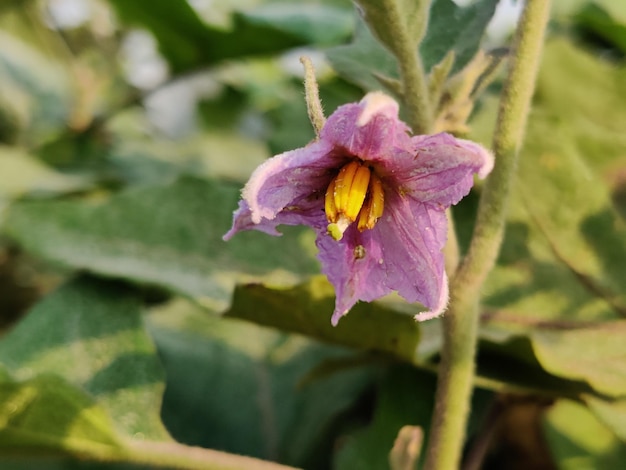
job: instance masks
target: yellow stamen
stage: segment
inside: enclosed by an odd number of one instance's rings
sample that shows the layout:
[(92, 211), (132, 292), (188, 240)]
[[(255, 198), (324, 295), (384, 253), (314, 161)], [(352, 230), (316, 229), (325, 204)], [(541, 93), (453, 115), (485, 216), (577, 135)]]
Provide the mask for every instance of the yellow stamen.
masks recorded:
[(353, 180), (359, 168), (360, 164), (355, 161), (353, 161), (341, 168), (335, 180), (335, 190), (334, 194), (335, 198), (335, 205), (340, 212), (344, 212), (344, 210), (347, 206)]
[(357, 171), (351, 184), (349, 196), (347, 200), (347, 205), (344, 210), (345, 215), (349, 220), (354, 221), (356, 220), (366, 198), (371, 174), (370, 170), (365, 166), (360, 166)]
[(326, 192), (325, 197), (325, 211), (328, 222), (333, 223), (337, 222), (338, 216), (339, 214), (335, 202), (335, 186), (336, 178), (334, 178), (329, 185)]
[(325, 195), (325, 211), (328, 222), (328, 232), (336, 241), (340, 240), (350, 224), (358, 220), (358, 227), (360, 231), (373, 228), (382, 213), (384, 204), (384, 194), (382, 184), (379, 178), (363, 163), (355, 160), (350, 162), (342, 167), (336, 177), (330, 182)]
[(360, 211), (357, 228), (361, 231), (367, 229), (372, 229), (376, 224), (379, 218), (382, 216), (384, 207), (384, 192), (381, 180), (374, 174), (372, 174), (369, 184), (368, 191), (368, 197)]
[(369, 168), (356, 161), (352, 161), (341, 169), (334, 182), (334, 200), (337, 211), (344, 214), (351, 222), (355, 221), (366, 197), (371, 172)]

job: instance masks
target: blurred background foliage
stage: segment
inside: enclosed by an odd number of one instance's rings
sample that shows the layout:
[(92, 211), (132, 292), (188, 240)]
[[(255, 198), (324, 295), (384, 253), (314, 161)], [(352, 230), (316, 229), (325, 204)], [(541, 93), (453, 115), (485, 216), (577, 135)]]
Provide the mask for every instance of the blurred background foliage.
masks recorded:
[[(166, 0), (4, 0), (0, 5), (0, 460), (4, 468), (77, 468), (202, 467), (159, 446), (174, 442), (251, 456), (309, 469), (388, 469), (388, 455), (402, 425), (415, 425), (427, 432), (432, 408), (440, 335), (438, 320), (416, 325), (411, 316), (417, 309), (394, 297), (359, 306), (334, 329), (330, 325), (334, 291), (318, 273), (313, 233), (288, 226), (280, 238), (245, 232), (227, 244), (222, 241), (243, 184), (256, 166), (271, 155), (306, 144), (313, 136), (303, 97), (300, 55), (310, 55), (316, 66), (326, 113), (374, 88), (396, 93), (397, 63), (358, 17), (350, 1)], [(626, 11), (613, 1), (560, 0), (555, 5), (501, 257), (485, 288), (477, 380), (466, 450), (467, 469), (616, 469), (626, 458), (626, 170)], [(438, 127), (490, 145), (504, 61), (519, 2), (434, 0), (429, 30), (420, 50), (431, 76), (449, 77), (438, 90)], [(468, 244), (480, 187), (453, 210), (462, 247)]]

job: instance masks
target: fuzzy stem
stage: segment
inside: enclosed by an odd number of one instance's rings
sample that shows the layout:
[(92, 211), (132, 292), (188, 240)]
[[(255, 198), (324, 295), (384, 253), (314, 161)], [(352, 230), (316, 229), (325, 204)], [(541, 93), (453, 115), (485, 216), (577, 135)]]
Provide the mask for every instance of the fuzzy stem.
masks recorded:
[(319, 89), (315, 75), (315, 71), (311, 60), (308, 56), (303, 56), (299, 58), (304, 68), (305, 74), (304, 81), (305, 93), (308, 115), (311, 123), (315, 131), (316, 137), (319, 137), (321, 131), (325, 123), (326, 119), (324, 115), (323, 109), (319, 95)]
[(435, 414), (431, 427), (425, 468), (431, 470), (455, 470), (459, 467), (469, 411), (475, 367), (475, 360), (479, 312), (479, 292), (498, 255), (505, 227), (506, 205), (531, 102), (550, 6), (550, 0), (527, 0), (519, 24), (513, 48), (513, 54), (501, 101), (494, 137), (493, 145), (496, 161), (494, 168), (483, 189), (473, 236), (467, 255), (461, 262), (451, 284), (451, 296), (450, 307), (444, 318), (444, 341), (436, 395)]
[[(421, 59), (416, 48), (416, 43), (420, 41), (425, 32), (428, 21), (428, 15), (430, 7), (430, 0), (419, 0), (419, 11), (417, 15), (421, 20), (420, 26), (421, 30), (409, 32), (404, 19), (401, 14), (396, 0), (381, 0), (381, 4), (386, 12), (389, 26), (395, 32), (393, 36), (395, 40), (393, 50), (399, 64), (401, 81), (403, 86), (403, 101), (407, 108), (409, 124), (415, 134), (426, 134), (431, 131), (433, 124), (433, 118), (428, 91), (428, 84)], [(417, 42), (414, 36), (418, 37)]]
[(174, 468), (192, 470), (243, 470), (247, 469), (262, 470), (297, 470), (296, 468), (254, 458), (208, 449), (183, 445), (176, 442), (149, 442), (135, 442), (130, 445), (127, 455), (121, 460), (135, 464), (148, 466), (152, 468)]

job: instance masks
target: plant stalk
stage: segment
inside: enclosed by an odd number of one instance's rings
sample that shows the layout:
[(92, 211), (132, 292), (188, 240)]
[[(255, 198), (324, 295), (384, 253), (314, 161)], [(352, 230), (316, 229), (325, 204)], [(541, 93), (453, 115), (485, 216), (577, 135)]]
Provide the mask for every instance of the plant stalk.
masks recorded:
[(417, 40), (412, 38), (407, 28), (405, 20), (402, 16), (396, 0), (381, 0), (383, 7), (386, 12), (390, 29), (394, 30), (396, 39), (393, 49), (394, 54), (397, 58), (400, 70), (400, 76), (403, 87), (403, 101), (406, 106), (409, 124), (415, 134), (427, 134), (432, 130), (433, 122), (433, 115), (429, 98), (427, 81), (422, 62), (417, 50), (417, 46), (425, 32), (427, 28), (430, 5), (430, 0), (419, 0), (419, 11), (416, 15), (421, 18), (421, 30), (413, 33), (418, 36)]
[(519, 150), (523, 137), (532, 97), (550, 8), (550, 0), (527, 0), (518, 27), (513, 47), (513, 53), (501, 100), (493, 141), (493, 148), (496, 159), (494, 169), (485, 183), (480, 201), (475, 228), (468, 252), (456, 272), (451, 284), (450, 307), (444, 318), (444, 337), (433, 421), (431, 425), (425, 468), (429, 470), (457, 470), (460, 465), (468, 418), (475, 370), (475, 361), (479, 315), (479, 292), (488, 274), (494, 266), (503, 239), (507, 202)]
[(125, 461), (154, 468), (174, 468), (190, 470), (296, 470), (296, 468), (250, 457), (197, 447), (188, 446), (175, 442), (149, 442), (135, 442), (129, 446), (129, 451)]
[(305, 71), (304, 85), (308, 116), (318, 139), (326, 121), (323, 110), (322, 104), (319, 95), (319, 88), (317, 82), (313, 65), (311, 59), (306, 56), (302, 56), (300, 59)]

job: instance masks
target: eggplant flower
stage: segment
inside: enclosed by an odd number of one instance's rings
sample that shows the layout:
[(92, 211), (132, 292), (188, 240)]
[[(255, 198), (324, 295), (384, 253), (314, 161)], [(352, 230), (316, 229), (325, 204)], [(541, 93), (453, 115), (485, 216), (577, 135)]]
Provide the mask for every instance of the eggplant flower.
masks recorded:
[(448, 303), (448, 286), (442, 250), (446, 242), (447, 232), (446, 208), (460, 201), (472, 189), (474, 172), (483, 179), (493, 168), (493, 156), (480, 145), (445, 134), (411, 136), (407, 125), (398, 118), (398, 103), (380, 91), (367, 94), (362, 101), (341, 106), (328, 118), (317, 139), (302, 148), (286, 152), (269, 159), (257, 168), (244, 188), (231, 230), (223, 237), (226, 241), (239, 231), (254, 229), (273, 235), (281, 235), (276, 229), (279, 224), (311, 226), (317, 233), (318, 257), (324, 273), (335, 288), (336, 300), (332, 321), (333, 326), (358, 301), (372, 301), (394, 291), (410, 302), (420, 301), (429, 310), (415, 316), (418, 321), (442, 315)]

